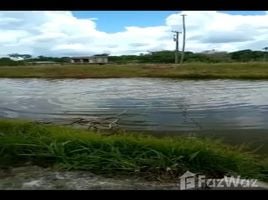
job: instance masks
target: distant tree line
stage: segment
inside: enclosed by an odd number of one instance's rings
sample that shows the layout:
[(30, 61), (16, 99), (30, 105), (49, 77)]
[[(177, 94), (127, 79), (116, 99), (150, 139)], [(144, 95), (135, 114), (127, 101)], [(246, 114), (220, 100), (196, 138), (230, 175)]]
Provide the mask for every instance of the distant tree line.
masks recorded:
[[(218, 63), (223, 62), (258, 62), (268, 61), (268, 52), (266, 51), (254, 51), (247, 49), (248, 50), (243, 50), (229, 53), (225, 52), (203, 53), (201, 53), (185, 52), (185, 56), (184, 60), (189, 63), (192, 62)], [(108, 57), (110, 62), (126, 64), (124, 63), (174, 63), (175, 57), (174, 51), (159, 51), (157, 52), (152, 52), (148, 54), (143, 54), (135, 56), (135, 55), (112, 56)]]
[[(226, 52), (199, 53), (185, 52), (184, 59), (186, 63), (197, 62), (211, 63), (230, 62), (261, 62), (268, 61), (268, 47), (264, 47), (263, 51), (253, 51), (249, 49), (233, 52), (228, 53)], [(147, 54), (133, 55), (109, 56), (109, 62), (112, 63), (124, 64), (131, 63), (174, 63), (175, 57), (174, 51), (158, 51), (154, 52), (151, 52)], [(31, 63), (41, 61), (50, 61), (58, 63), (65, 63), (69, 61), (69, 57), (53, 57), (39, 56), (35, 58), (28, 54), (10, 54), (9, 57), (0, 58), (0, 66), (9, 66), (24, 65), (28, 65)], [(18, 58), (22, 58), (21, 60)]]
[(69, 61), (69, 58), (67, 57), (49, 57), (43, 56), (39, 56), (36, 58), (31, 58), (26, 60), (28, 61), (24, 60), (27, 62), (31, 62), (42, 61), (48, 61), (60, 63), (65, 63)]
[(22, 61), (17, 61), (11, 60), (11, 59), (7, 57), (2, 57), (4, 58), (0, 58), (0, 66), (15, 66), (24, 65), (24, 62)]
[(39, 56), (35, 58), (28, 54), (9, 54), (8, 57), (6, 57), (0, 58), (0, 66), (15, 66), (24, 65), (28, 65), (35, 62), (42, 61), (50, 61), (58, 63), (64, 63), (68, 62), (69, 58), (67, 57), (53, 57)]

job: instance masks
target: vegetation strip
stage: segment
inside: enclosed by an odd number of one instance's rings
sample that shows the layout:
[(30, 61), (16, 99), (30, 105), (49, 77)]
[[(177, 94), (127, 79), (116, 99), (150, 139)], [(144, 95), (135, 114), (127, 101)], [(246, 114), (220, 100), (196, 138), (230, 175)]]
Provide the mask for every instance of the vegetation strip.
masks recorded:
[(1, 167), (14, 166), (22, 165), (27, 162), (43, 166), (53, 166), (68, 170), (87, 170), (97, 174), (118, 175), (127, 175), (142, 176), (151, 179), (176, 179), (186, 171), (188, 170), (195, 173), (200, 173), (213, 178), (225, 175), (240, 175), (246, 178), (254, 177), (263, 180), (267, 180), (267, 174), (268, 166), (259, 157), (237, 147), (229, 146), (217, 141), (204, 138), (180, 137), (170, 137), (158, 138), (146, 135), (130, 133), (120, 133), (112, 135), (108, 135), (85, 130), (64, 127), (52, 125), (37, 124), (33, 122), (9, 120), (0, 120), (0, 163)]
[(182, 65), (166, 64), (138, 64), (116, 65), (111, 64), (105, 65), (68, 65), (52, 66), (48, 65), (40, 66), (0, 66), (0, 78), (119, 78), (142, 77), (172, 78), (199, 79), (268, 79), (268, 63), (221, 63), (219, 64), (186, 64)]

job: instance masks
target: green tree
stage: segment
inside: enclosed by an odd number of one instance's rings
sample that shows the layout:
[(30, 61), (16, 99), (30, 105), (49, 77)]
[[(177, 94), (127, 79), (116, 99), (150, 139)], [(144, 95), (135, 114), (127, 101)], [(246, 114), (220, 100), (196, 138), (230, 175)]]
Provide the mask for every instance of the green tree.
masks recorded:
[(24, 59), (29, 59), (33, 57), (29, 54), (22, 54), (15, 53), (7, 55), (14, 58), (19, 58), (20, 57)]
[(266, 55), (268, 51), (268, 47), (264, 47), (263, 50), (265, 51), (264, 54), (264, 61), (266, 61), (266, 56), (268, 55)]

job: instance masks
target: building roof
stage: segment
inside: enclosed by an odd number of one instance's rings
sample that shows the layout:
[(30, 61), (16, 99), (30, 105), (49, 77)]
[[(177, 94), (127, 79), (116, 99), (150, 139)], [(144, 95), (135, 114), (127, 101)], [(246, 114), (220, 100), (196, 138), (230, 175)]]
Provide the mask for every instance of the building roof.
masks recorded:
[(71, 57), (71, 59), (87, 59), (101, 57), (108, 57), (108, 54), (96, 54), (98, 55), (88, 56), (83, 56), (75, 57)]

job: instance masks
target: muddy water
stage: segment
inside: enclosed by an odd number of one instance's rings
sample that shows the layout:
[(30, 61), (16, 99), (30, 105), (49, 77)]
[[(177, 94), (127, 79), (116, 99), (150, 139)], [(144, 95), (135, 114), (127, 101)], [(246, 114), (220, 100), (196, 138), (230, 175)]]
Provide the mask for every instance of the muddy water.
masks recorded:
[(145, 131), (152, 131), (156, 134), (170, 134), (189, 133), (199, 135), (205, 135), (221, 137), (233, 143), (239, 143), (244, 142), (252, 144), (256, 146), (264, 145), (263, 149), (268, 149), (268, 81), (208, 80), (179, 80), (169, 79), (129, 78), (125, 79), (68, 79), (56, 80), (34, 79), (0, 79), (0, 118), (24, 118), (38, 120), (67, 120), (77, 118), (96, 118), (117, 116), (120, 120), (118, 122), (121, 127), (128, 130)]

